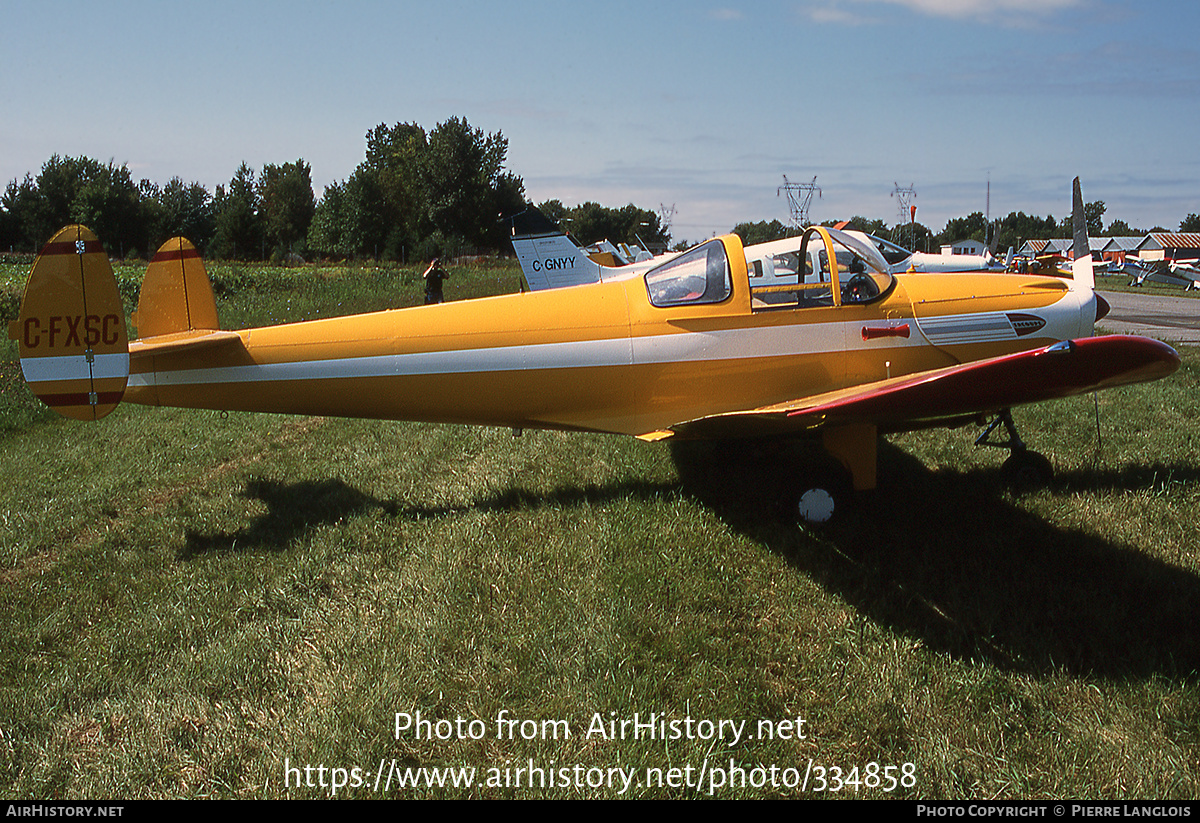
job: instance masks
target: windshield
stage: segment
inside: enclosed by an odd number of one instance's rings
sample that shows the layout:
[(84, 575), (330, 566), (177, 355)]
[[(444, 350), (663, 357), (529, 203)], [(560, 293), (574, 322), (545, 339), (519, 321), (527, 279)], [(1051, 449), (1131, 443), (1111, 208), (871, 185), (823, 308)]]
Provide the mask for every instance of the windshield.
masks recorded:
[(803, 235), (797, 252), (778, 254), (763, 260), (764, 274), (769, 270), (773, 276), (760, 278), (751, 283), (753, 309), (804, 308), (868, 303), (881, 298), (891, 290), (895, 281), (889, 271), (889, 263), (874, 245), (866, 240), (838, 230), (811, 226)]

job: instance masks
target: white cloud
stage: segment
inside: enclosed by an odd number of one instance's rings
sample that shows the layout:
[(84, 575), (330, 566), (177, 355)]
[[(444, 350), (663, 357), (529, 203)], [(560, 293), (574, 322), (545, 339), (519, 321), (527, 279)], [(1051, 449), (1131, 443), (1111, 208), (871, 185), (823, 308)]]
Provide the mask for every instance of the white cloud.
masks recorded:
[(860, 12), (870, 4), (886, 3), (928, 16), (960, 20), (995, 21), (1008, 21), (1013, 22), (1013, 18), (1030, 17), (1042, 18), (1060, 11), (1083, 6), (1091, 0), (826, 0), (801, 6), (801, 13), (814, 22), (856, 25), (881, 22)]
[(927, 15), (963, 19), (990, 19), (1009, 14), (1029, 14), (1042, 16), (1062, 10), (1082, 5), (1086, 0), (857, 0), (857, 2), (884, 2), (903, 6)]
[(815, 23), (822, 24), (855, 25), (862, 25), (874, 23), (879, 21), (854, 11), (853, 11), (830, 4), (822, 6), (813, 6), (802, 9), (802, 14)]

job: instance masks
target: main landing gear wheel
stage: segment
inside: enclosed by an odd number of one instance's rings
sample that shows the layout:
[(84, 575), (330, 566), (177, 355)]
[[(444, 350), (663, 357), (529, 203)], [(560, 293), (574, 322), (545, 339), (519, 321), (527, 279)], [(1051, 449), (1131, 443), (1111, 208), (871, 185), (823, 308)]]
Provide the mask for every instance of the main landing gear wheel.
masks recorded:
[(1022, 487), (1030, 487), (1048, 484), (1053, 479), (1054, 473), (1053, 467), (1048, 458), (1037, 452), (1026, 449), (1013, 449), (1010, 457), (1003, 463), (1002, 470), (1005, 477), (1015, 485)]
[(801, 522), (808, 526), (819, 527), (843, 520), (851, 509), (853, 493), (849, 475), (840, 464), (832, 464), (804, 472), (795, 486), (795, 511)]
[(808, 525), (819, 526), (828, 524), (845, 504), (844, 500), (839, 500), (832, 490), (819, 486), (814, 486), (801, 492), (798, 503), (798, 513), (802, 522)]
[[(1047, 484), (1053, 479), (1054, 473), (1053, 466), (1045, 456), (1028, 448), (1019, 437), (1009, 409), (1004, 409), (975, 441), (976, 446), (989, 446), (1008, 449), (1011, 454), (1002, 466), (1002, 474), (1013, 484), (1022, 487), (1030, 487)], [(1007, 442), (994, 442), (989, 439), (992, 432), (1002, 424), (1008, 435)]]

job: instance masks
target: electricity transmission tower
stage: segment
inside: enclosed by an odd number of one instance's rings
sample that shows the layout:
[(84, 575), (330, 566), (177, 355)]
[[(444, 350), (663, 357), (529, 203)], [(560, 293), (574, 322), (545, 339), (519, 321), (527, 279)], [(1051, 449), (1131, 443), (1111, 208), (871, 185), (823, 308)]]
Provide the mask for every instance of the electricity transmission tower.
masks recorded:
[(908, 188), (901, 188), (897, 182), (891, 195), (897, 199), (900, 213), (900, 220), (898, 228), (906, 223), (910, 225), (910, 247), (915, 244), (915, 207), (911, 204), (917, 193), (911, 184)]
[(669, 208), (660, 202), (659, 214), (660, 226), (664, 236), (669, 239), (672, 235), (671, 233), (672, 221), (677, 211), (674, 203)]
[(809, 226), (808, 215), (811, 200), (814, 192), (821, 197), (821, 189), (816, 186), (816, 176), (807, 184), (789, 182), (786, 175), (783, 175), (784, 185), (777, 188), (777, 197), (781, 191), (786, 193), (789, 205), (790, 219), (793, 227), (799, 229)]

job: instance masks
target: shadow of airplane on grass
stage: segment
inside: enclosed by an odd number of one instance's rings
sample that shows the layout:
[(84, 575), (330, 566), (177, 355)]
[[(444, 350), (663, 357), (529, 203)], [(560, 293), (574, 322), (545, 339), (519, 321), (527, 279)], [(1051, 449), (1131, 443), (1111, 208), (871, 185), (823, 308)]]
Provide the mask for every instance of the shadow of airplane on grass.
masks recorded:
[[(870, 619), (956, 657), (985, 659), (1002, 668), (1035, 673), (1063, 670), (1082, 675), (1200, 679), (1200, 576), (1083, 530), (1052, 525), (1007, 501), (998, 468), (932, 472), (897, 447), (880, 443), (880, 490), (859, 495), (852, 516), (817, 535), (801, 529), (787, 507), (770, 504), (772, 488), (786, 489), (792, 477), (806, 465), (805, 454), (775, 447), (769, 452), (705, 442), (683, 442), (671, 448), (684, 493), (701, 502), (735, 530), (760, 543)], [(444, 517), (471, 510), (518, 511), (550, 506), (594, 506), (615, 499), (652, 499), (680, 492), (679, 484), (627, 481), (606, 486), (565, 487), (544, 495), (514, 488), (458, 506), (422, 506), (377, 499), (336, 480), (290, 483), (253, 478), (244, 493), (265, 503), (268, 511), (231, 534), (188, 533), (183, 559), (214, 552), (260, 549), (283, 550), (306, 531), (376, 508), (389, 517), (417, 520)], [(1180, 465), (1069, 473), (1055, 482), (1058, 493), (1155, 489), (1163, 484), (1200, 482), (1200, 467)]]
[(203, 534), (189, 530), (179, 556), (185, 560), (209, 553), (257, 550), (283, 551), (298, 537), (318, 526), (339, 522), (350, 516), (376, 507), (392, 515), (398, 510), (396, 504), (367, 495), (336, 479), (288, 483), (251, 477), (242, 496), (251, 499), (257, 499), (266, 505), (267, 511), (233, 533)]
[[(851, 516), (815, 537), (794, 527), (788, 512), (763, 517), (763, 482), (785, 485), (804, 458), (775, 460), (746, 451), (739, 460), (727, 446), (682, 442), (672, 451), (684, 486), (734, 528), (771, 549), (872, 620), (957, 657), (982, 657), (1003, 668), (1042, 673), (1056, 669), (1108, 677), (1160, 675), (1193, 679), (1200, 676), (1200, 576), (1086, 531), (1052, 525), (1006, 500), (1000, 469), (934, 472), (900, 449), (881, 441), (879, 491), (859, 494)], [(1156, 488), (1164, 482), (1200, 482), (1200, 467), (1159, 465), (1111, 472), (1085, 470), (1063, 475), (1053, 484), (1058, 493)]]
[(248, 481), (243, 497), (260, 500), (268, 510), (234, 533), (203, 534), (189, 530), (179, 557), (185, 560), (209, 553), (258, 550), (280, 551), (289, 547), (297, 537), (319, 526), (339, 522), (360, 513), (376, 509), (391, 517), (413, 520), (428, 520), (471, 511), (519, 511), (551, 506), (599, 505), (614, 499), (646, 499), (678, 491), (675, 485), (637, 481), (626, 482), (609, 486), (562, 487), (548, 494), (539, 494), (515, 487), (462, 505), (406, 505), (365, 494), (337, 479), (291, 483), (255, 478)]

